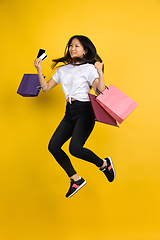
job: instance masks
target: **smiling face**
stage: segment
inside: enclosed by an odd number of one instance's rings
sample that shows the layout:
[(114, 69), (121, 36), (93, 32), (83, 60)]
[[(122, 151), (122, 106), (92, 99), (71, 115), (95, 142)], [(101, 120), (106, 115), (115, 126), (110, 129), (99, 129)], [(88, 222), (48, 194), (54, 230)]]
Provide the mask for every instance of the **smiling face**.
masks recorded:
[(83, 56), (86, 52), (83, 47), (83, 46), (77, 38), (74, 38), (71, 43), (69, 47), (69, 51), (71, 58), (83, 58)]

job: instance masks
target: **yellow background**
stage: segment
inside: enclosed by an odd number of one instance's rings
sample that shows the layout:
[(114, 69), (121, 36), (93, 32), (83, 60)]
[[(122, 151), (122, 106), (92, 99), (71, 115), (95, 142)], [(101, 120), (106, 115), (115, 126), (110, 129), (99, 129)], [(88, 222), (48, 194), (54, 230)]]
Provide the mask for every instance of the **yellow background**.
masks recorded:
[[(53, 239), (64, 240), (107, 240), (160, 240), (160, 235), (160, 195), (159, 191), (160, 183), (160, 165), (159, 142), (160, 126), (159, 122), (160, 110), (160, 0), (101, 0), (97, 1), (49, 0), (41, 1), (0, 0), (1, 35), (0, 40), (1, 60), (0, 109), (1, 113), (0, 134), (1, 153), (0, 174), (0, 240), (49, 240)], [(62, 56), (68, 39), (75, 34), (80, 34), (88, 36), (96, 46), (99, 54), (105, 62), (105, 81), (107, 85), (112, 84), (116, 86), (136, 101), (139, 105), (135, 110), (121, 125), (119, 129), (98, 122), (86, 145), (101, 157), (112, 156), (116, 170), (116, 178), (113, 183), (109, 183), (101, 172), (94, 166), (84, 161), (71, 157), (73, 164), (80, 175), (86, 179), (87, 185), (72, 198), (66, 200), (65, 195), (69, 187), (69, 181), (67, 176), (47, 150), (48, 142), (64, 113), (65, 105), (65, 99), (60, 85), (48, 93), (42, 93), (36, 98), (24, 98), (16, 93), (21, 80), (24, 73), (36, 73), (33, 63), (39, 48), (46, 48), (48, 57), (42, 64), (43, 72), (49, 81), (53, 74), (51, 67), (51, 59)], [(68, 142), (63, 148), (68, 154)]]

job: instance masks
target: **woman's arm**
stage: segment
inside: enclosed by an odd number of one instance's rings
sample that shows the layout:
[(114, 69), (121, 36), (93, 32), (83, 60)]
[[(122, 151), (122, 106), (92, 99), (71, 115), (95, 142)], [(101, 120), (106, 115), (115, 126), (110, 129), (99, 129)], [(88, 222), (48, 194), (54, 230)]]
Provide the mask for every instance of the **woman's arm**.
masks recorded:
[(35, 68), (36, 67), (38, 74), (40, 84), (42, 88), (43, 92), (47, 92), (56, 86), (57, 84), (53, 78), (51, 78), (47, 83), (43, 76), (42, 72), (41, 65), (42, 60), (39, 58), (37, 58), (34, 63)]
[(103, 91), (105, 90), (105, 84), (104, 80), (103, 73), (102, 69), (104, 62), (100, 63), (101, 62), (96, 62), (95, 65), (94, 65), (97, 70), (99, 77), (100, 78), (96, 78), (93, 83), (92, 86), (95, 92), (96, 92), (97, 87), (98, 89), (98, 90), (102, 92)]

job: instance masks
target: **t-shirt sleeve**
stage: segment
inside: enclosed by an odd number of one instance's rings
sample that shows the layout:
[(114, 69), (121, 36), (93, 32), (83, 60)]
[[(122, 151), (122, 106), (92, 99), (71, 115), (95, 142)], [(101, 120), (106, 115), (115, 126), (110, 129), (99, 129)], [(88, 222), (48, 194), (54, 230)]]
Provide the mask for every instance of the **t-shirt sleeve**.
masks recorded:
[(52, 77), (56, 82), (58, 85), (60, 82), (60, 71), (59, 70), (61, 69), (58, 68)]
[(99, 76), (97, 70), (94, 66), (95, 65), (91, 65), (90, 70), (88, 76), (88, 80), (91, 86), (92, 84), (95, 79), (95, 78), (99, 78)]

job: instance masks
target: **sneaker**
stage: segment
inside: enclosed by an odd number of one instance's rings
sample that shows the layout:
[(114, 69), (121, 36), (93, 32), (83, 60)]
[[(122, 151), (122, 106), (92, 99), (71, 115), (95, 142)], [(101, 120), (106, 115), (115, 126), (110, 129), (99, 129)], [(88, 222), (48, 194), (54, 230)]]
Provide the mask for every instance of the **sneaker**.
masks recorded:
[(68, 198), (72, 196), (86, 184), (86, 181), (82, 178), (78, 179), (80, 180), (74, 181), (72, 178), (70, 181), (70, 187), (66, 195), (67, 199)]
[(108, 157), (103, 160), (107, 162), (107, 166), (106, 166), (102, 169), (99, 170), (103, 171), (107, 178), (109, 182), (112, 182), (115, 178), (115, 171), (113, 165), (112, 159), (109, 157)]

